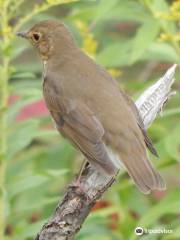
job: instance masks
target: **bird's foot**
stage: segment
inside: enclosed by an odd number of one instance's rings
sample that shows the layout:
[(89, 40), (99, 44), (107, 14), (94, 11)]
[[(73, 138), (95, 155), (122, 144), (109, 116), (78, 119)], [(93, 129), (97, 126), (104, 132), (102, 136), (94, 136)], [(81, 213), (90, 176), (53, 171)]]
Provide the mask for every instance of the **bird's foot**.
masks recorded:
[(72, 188), (76, 188), (80, 194), (85, 196), (88, 201), (91, 201), (92, 200), (88, 194), (87, 195), (87, 191), (83, 185), (80, 181), (79, 178), (77, 179), (70, 184), (69, 186)]

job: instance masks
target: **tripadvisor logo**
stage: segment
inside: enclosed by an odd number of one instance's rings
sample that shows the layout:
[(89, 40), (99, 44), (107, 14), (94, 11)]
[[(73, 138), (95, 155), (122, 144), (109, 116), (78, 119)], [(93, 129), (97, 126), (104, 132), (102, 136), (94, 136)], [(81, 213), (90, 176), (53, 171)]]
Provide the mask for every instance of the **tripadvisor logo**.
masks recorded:
[(148, 229), (144, 228), (144, 229), (141, 227), (136, 227), (134, 232), (135, 232), (136, 235), (151, 234), (172, 234), (173, 232), (173, 230), (171, 229), (164, 229), (166, 228), (159, 229), (161, 228), (153, 229)]
[(136, 227), (135, 230), (135, 234), (138, 235), (142, 235), (143, 233), (143, 228), (139, 227)]

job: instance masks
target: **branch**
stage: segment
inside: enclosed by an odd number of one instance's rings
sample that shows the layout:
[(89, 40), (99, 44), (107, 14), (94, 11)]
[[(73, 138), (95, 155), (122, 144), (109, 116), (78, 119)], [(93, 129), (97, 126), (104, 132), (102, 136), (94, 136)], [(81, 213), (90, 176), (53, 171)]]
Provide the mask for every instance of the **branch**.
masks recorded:
[[(36, 237), (36, 240), (71, 240), (75, 238), (76, 233), (80, 230), (81, 226), (95, 204), (97, 199), (99, 199), (106, 190), (113, 184), (114, 180), (113, 178), (103, 176), (95, 169), (88, 163), (84, 168), (81, 176), (80, 181), (82, 187), (85, 191), (82, 192), (78, 187), (73, 186), (73, 184), (68, 187), (65, 195), (63, 199), (59, 202), (53, 215), (49, 221), (43, 226), (40, 232)], [(136, 104), (142, 117), (146, 129), (150, 126), (169, 98), (175, 93), (171, 91), (171, 87), (174, 81), (174, 77), (176, 66), (177, 65), (173, 65), (166, 73), (166, 74), (153, 85), (146, 90), (139, 98), (136, 102)]]

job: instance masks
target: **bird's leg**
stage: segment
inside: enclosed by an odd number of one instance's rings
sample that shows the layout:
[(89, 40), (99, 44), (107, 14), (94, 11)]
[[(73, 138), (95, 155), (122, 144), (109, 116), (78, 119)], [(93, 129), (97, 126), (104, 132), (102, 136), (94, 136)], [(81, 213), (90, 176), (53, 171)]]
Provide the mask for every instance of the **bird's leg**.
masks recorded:
[(85, 191), (80, 181), (80, 179), (82, 175), (84, 168), (87, 163), (86, 159), (85, 158), (82, 164), (79, 172), (76, 179), (71, 185), (71, 187), (78, 187), (82, 192), (86, 192)]
[(79, 172), (75, 181), (72, 181), (74, 182), (70, 184), (70, 187), (75, 188), (77, 188), (80, 194), (83, 194), (86, 198), (87, 201), (91, 201), (92, 200), (88, 194), (87, 196), (86, 190), (83, 185), (80, 181), (83, 171), (87, 163), (88, 164), (89, 164), (86, 160), (85, 158), (82, 164)]
[(84, 169), (87, 163), (88, 163), (86, 159), (84, 159), (79, 172), (77, 176), (77, 177), (76, 181), (80, 183), (80, 179), (82, 175)]

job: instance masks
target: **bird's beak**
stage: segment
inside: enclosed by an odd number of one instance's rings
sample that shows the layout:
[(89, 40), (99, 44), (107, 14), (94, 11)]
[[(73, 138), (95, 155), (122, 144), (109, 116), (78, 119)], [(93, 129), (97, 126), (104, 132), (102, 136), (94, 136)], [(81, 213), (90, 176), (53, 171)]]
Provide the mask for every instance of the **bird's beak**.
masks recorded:
[(16, 36), (24, 38), (27, 38), (27, 32), (18, 32), (17, 31)]

